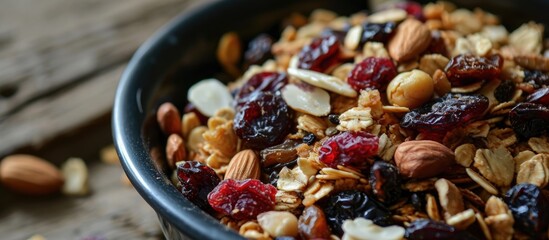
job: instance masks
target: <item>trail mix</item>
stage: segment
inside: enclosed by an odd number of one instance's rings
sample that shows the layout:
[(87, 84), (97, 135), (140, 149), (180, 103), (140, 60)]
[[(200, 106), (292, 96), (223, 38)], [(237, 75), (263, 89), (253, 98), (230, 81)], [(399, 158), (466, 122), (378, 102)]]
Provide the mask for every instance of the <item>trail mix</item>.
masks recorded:
[(261, 239), (548, 239), (549, 216), (549, 40), (543, 40), (544, 26), (533, 22), (526, 23), (509, 33), (496, 16), (478, 9), (473, 10), (459, 9), (447, 2), (428, 3), (425, 7), (411, 1), (383, 6), (372, 13), (360, 12), (345, 18), (327, 10), (316, 10), (307, 18), (297, 13), (289, 17), (280, 37), (274, 38), (266, 34), (255, 37), (243, 48), (236, 33), (226, 33), (219, 42), (218, 60), (235, 81), (226, 86), (216, 79), (202, 80), (189, 89), (187, 106), (183, 114), (171, 103), (163, 103), (157, 110), (158, 125), (167, 136), (166, 151), (167, 164), (174, 170), (173, 180), (186, 198), (246, 238)]

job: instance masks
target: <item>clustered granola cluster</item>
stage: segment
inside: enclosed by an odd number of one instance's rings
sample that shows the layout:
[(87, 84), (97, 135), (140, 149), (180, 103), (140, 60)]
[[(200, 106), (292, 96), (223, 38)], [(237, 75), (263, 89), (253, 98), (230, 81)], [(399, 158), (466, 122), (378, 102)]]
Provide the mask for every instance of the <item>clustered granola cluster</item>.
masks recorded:
[(202, 80), (188, 90), (189, 103), (182, 117), (174, 105), (165, 102), (157, 111), (158, 124), (167, 136), (166, 157), (168, 164), (174, 171), (173, 181), (188, 199), (246, 238), (261, 239), (546, 239), (549, 220), (549, 145), (547, 131), (549, 125), (549, 43), (543, 40), (543, 25), (529, 22), (509, 33), (496, 16), (478, 9), (470, 12), (443, 1), (422, 6), (411, 1), (384, 6), (370, 14), (362, 12), (343, 18), (328, 10), (315, 10), (308, 19), (298, 13), (289, 17), (278, 41), (265, 34), (253, 38), (244, 52), (237, 34), (228, 32), (219, 40), (218, 59), (228, 73), (236, 77), (236, 81), (226, 86), (215, 79)]

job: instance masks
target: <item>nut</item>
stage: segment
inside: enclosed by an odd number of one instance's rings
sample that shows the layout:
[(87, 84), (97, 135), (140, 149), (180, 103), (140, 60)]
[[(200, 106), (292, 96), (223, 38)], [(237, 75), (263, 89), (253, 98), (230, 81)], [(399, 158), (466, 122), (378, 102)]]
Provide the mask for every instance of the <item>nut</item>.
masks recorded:
[(445, 72), (439, 69), (433, 73), (434, 89), (434, 90), (438, 96), (442, 96), (451, 91), (451, 84), (447, 78)]
[(344, 96), (353, 98), (358, 95), (356, 91), (348, 84), (344, 81), (335, 77), (314, 71), (295, 68), (288, 68), (288, 74), (293, 77), (297, 78), (307, 83), (312, 85)]
[(45, 195), (57, 192), (60, 190), (64, 183), (64, 179), (60, 171), (52, 164), (40, 158), (30, 155), (19, 154), (5, 157), (2, 161), (0, 167), (0, 179), (3, 185), (19, 193), (30, 195)]
[(197, 153), (199, 152), (201, 147), (199, 146), (203, 145), (204, 141), (203, 134), (209, 129), (205, 126), (200, 126), (195, 128), (190, 132), (186, 143), (189, 150), (194, 152)]
[(61, 169), (63, 175), (65, 180), (62, 190), (63, 194), (67, 195), (76, 196), (83, 196), (89, 194), (89, 185), (88, 181), (89, 177), (87, 166), (83, 160), (79, 158), (69, 158), (63, 165)]
[(224, 179), (234, 179), (238, 180), (251, 179), (259, 179), (261, 174), (260, 163), (258, 157), (253, 150), (243, 150), (236, 154), (230, 161), (226, 171)]
[(439, 199), (440, 204), (444, 211), (444, 215), (446, 220), (455, 215), (459, 213), (464, 211), (464, 205), (463, 198), (459, 189), (451, 182), (445, 179), (441, 178), (435, 182), (435, 187), (438, 193)]
[(380, 239), (389, 240), (398, 240), (403, 239), (405, 233), (405, 229), (401, 226), (395, 225), (384, 227), (379, 226), (373, 223), (373, 221), (368, 219), (362, 218), (359, 217), (353, 220), (345, 220), (342, 227), (344, 234), (342, 239), (347, 240), (376, 240)]
[(168, 138), (166, 145), (166, 158), (169, 166), (173, 169), (175, 169), (175, 166), (176, 162), (185, 160), (186, 156), (186, 152), (185, 145), (183, 140), (179, 135), (175, 134), (171, 134)]
[(455, 156), (452, 150), (437, 142), (429, 140), (411, 140), (413, 141), (402, 142), (397, 148), (394, 156), (396, 165), (399, 169), (401, 175), (411, 178), (427, 178), (435, 176), (443, 172), (451, 165), (455, 162)]
[(519, 54), (537, 54), (541, 52), (542, 48), (542, 43), (544, 27), (542, 24), (537, 24), (533, 22), (529, 22), (531, 23), (524, 24), (509, 35), (509, 45), (515, 49)]
[(316, 116), (324, 116), (329, 114), (331, 109), (330, 102), (330, 95), (324, 90), (320, 88), (302, 83), (304, 84), (289, 84), (285, 86), (282, 90), (282, 97), (287, 104), (293, 109), (297, 111), (302, 112)]
[(362, 30), (363, 30), (362, 26), (358, 25), (357, 25), (348, 30), (344, 40), (344, 45), (347, 49), (351, 50), (355, 50), (358, 46), (360, 43), (360, 42), (362, 35)]
[(162, 131), (166, 134), (181, 134), (181, 123), (180, 114), (177, 108), (170, 102), (166, 102), (161, 105), (158, 109), (156, 115), (157, 121)]
[(196, 108), (203, 114), (208, 117), (214, 116), (219, 109), (231, 107), (233, 100), (231, 94), (225, 85), (224, 85), (217, 79), (212, 78), (202, 80), (189, 88), (187, 96), (188, 101), (195, 105)]
[(515, 56), (513, 60), (517, 64), (525, 68), (530, 69), (542, 71), (546, 72), (549, 71), (549, 58), (547, 58), (537, 54), (530, 54), (528, 55), (523, 55)]
[(197, 114), (193, 112), (188, 112), (190, 113), (186, 113), (183, 115), (181, 124), (183, 137), (184, 137), (186, 140), (189, 135), (190, 132), (195, 128), (201, 125), (200, 119), (198, 118)]
[(411, 108), (415, 108), (420, 106), (432, 98), (434, 90), (434, 81), (428, 74), (420, 70), (411, 70), (413, 71), (400, 73), (390, 82), (387, 88), (387, 98), (391, 104)]
[(494, 150), (486, 149), (478, 149), (475, 156), (474, 161), (474, 165), (486, 179), (498, 186), (502, 187), (509, 186), (512, 181), (514, 176), (515, 166), (513, 159), (510, 153), (505, 147), (500, 147)]
[(233, 32), (230, 32), (223, 35), (219, 41), (219, 45), (217, 49), (217, 57), (219, 62), (223, 65), (228, 66), (232, 66), (238, 64), (241, 57), (241, 52), (242, 52), (241, 48), (240, 39), (237, 34)]
[(237, 146), (238, 138), (235, 133), (233, 129), (233, 121), (229, 121), (225, 119), (217, 117), (213, 117), (208, 120), (208, 131), (204, 132), (202, 135), (207, 146), (211, 153), (217, 153), (225, 157), (230, 158), (235, 154), (237, 150)]
[(426, 211), (429, 217), (430, 218), (436, 221), (440, 221), (441, 219), (438, 207), (436, 200), (434, 196), (430, 194), (426, 194)]
[(283, 211), (268, 211), (258, 215), (257, 218), (259, 224), (265, 232), (269, 233), (269, 235), (273, 237), (288, 236), (297, 236), (298, 232), (298, 221), (297, 217), (293, 214), (289, 212)]
[(388, 49), (390, 56), (394, 59), (399, 62), (404, 62), (412, 59), (422, 52), (428, 47), (431, 40), (431, 34), (428, 28), (419, 21), (412, 18), (408, 18), (397, 27), (395, 35), (391, 39), (388, 44)]

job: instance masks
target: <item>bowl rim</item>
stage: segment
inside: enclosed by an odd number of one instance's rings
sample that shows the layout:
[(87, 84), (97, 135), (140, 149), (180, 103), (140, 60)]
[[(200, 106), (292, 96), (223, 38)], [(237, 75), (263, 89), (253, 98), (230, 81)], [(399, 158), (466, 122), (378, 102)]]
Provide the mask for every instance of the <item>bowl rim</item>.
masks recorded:
[(212, 236), (221, 237), (225, 239), (245, 239), (235, 232), (211, 217), (208, 216), (192, 203), (179, 195), (181, 194), (171, 184), (160, 180), (162, 177), (157, 171), (143, 141), (136, 141), (136, 139), (142, 140), (141, 131), (141, 125), (146, 118), (142, 103), (140, 84), (144, 80), (136, 76), (139, 68), (148, 61), (151, 54), (160, 51), (172, 33), (181, 25), (198, 17), (211, 8), (223, 8), (229, 5), (231, 1), (217, 0), (207, 0), (192, 4), (157, 31), (141, 45), (132, 57), (121, 77), (116, 90), (111, 123), (114, 143), (122, 166), (131, 183), (142, 197), (162, 219), (166, 220), (180, 232), (186, 236), (198, 239), (207, 239)]

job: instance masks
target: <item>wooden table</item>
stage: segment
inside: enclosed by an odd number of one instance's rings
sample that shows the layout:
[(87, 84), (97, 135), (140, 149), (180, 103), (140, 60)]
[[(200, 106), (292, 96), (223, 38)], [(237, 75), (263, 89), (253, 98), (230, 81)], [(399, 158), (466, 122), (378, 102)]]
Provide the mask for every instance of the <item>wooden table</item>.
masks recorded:
[(163, 239), (154, 211), (145, 203), (133, 188), (121, 183), (122, 169), (118, 164), (109, 164), (99, 161), (99, 149), (112, 144), (110, 117), (117, 82), (128, 60), (141, 43), (176, 15), (191, 6), (197, 4), (199, 0), (39, 0), (0, 0), (0, 157), (14, 153), (29, 153), (39, 156), (59, 165), (70, 157), (80, 157), (87, 163), (90, 173), (91, 195), (83, 197), (71, 197), (58, 195), (40, 198), (17, 195), (0, 186), (0, 238), (8, 240), (27, 239), (36, 234), (41, 235), (47, 239)]

